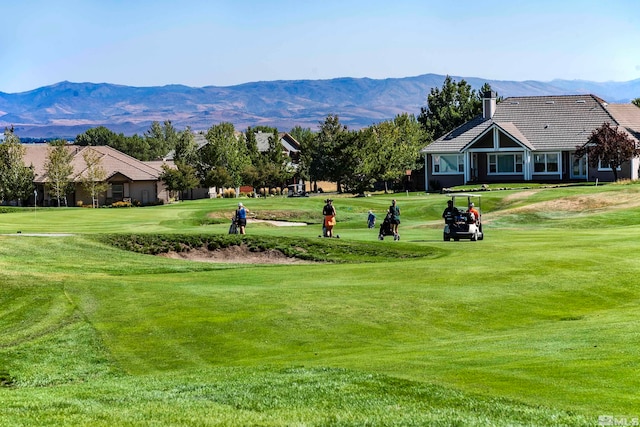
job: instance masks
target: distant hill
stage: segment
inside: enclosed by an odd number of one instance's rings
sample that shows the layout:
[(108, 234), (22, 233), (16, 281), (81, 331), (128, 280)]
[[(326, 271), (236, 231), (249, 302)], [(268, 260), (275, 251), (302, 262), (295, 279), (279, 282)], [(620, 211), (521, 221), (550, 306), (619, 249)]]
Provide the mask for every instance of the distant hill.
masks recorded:
[[(208, 86), (199, 88), (180, 85), (170, 85), (158, 87), (135, 87), (103, 83), (79, 83), (63, 82), (29, 91), (11, 94), (0, 92), (0, 127), (13, 125), (19, 137), (59, 137), (72, 138), (90, 128), (102, 125), (115, 132), (127, 135), (144, 133), (153, 121), (171, 120), (178, 130), (189, 126), (194, 130), (205, 130), (219, 122), (232, 122), (239, 131), (257, 125), (270, 125), (286, 132), (297, 125), (314, 129), (330, 114), (337, 114), (342, 122), (350, 128), (360, 128), (392, 118), (397, 114), (406, 112), (418, 115), (431, 88), (442, 87), (445, 75), (426, 74), (414, 77), (381, 79), (357, 78), (340, 78), (325, 80), (296, 80), (255, 82), (226, 87)], [(578, 94), (591, 93), (611, 103), (626, 103), (640, 96), (640, 79), (626, 82), (603, 82), (556, 80), (550, 82), (530, 81), (500, 81), (471, 77), (452, 76), (457, 82), (464, 78), (476, 91), (486, 82), (502, 97)]]

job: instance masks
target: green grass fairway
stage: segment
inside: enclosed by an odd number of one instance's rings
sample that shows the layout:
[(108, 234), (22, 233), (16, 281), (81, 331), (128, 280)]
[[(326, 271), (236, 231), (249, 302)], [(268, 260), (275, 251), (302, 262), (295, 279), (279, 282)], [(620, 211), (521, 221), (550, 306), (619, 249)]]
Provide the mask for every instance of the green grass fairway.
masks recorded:
[[(152, 256), (146, 242), (198, 242), (210, 235), (225, 241), (230, 216), (238, 200), (202, 200), (155, 207), (122, 209), (10, 209), (0, 215), (0, 426), (239, 425), (288, 426), (292, 425), (595, 426), (607, 416), (630, 423), (640, 417), (640, 378), (637, 374), (640, 343), (640, 184), (488, 191), (481, 193), (485, 236), (484, 241), (443, 242), (441, 214), (447, 199), (444, 195), (409, 194), (381, 195), (366, 198), (334, 197), (340, 239), (319, 239), (322, 197), (242, 200), (258, 219), (306, 222), (307, 226), (285, 227), (266, 222), (248, 224), (245, 245), (289, 249), (326, 262), (287, 264), (208, 263)], [(393, 196), (402, 210), (401, 241), (377, 241), (378, 227)], [(374, 209), (379, 221), (373, 230), (366, 228), (367, 210)], [(141, 252), (120, 249), (127, 241)]]

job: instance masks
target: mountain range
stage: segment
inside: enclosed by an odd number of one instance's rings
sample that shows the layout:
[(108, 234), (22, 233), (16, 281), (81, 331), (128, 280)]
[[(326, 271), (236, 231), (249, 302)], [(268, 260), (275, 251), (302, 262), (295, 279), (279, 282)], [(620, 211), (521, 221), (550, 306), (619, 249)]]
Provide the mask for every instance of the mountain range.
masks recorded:
[[(90, 128), (104, 126), (115, 132), (127, 135), (142, 134), (148, 130), (153, 121), (163, 122), (168, 119), (179, 131), (188, 126), (194, 131), (205, 130), (221, 122), (231, 122), (239, 130), (258, 125), (274, 126), (285, 132), (296, 126), (314, 129), (330, 114), (337, 114), (341, 122), (353, 130), (390, 119), (401, 113), (419, 114), (432, 88), (441, 88), (446, 75), (427, 74), (413, 77), (380, 79), (360, 78), (339, 78), (323, 80), (287, 80), (254, 82), (231, 86), (192, 87), (181, 85), (136, 87), (104, 83), (81, 83), (63, 82), (20, 93), (0, 93), (0, 127), (13, 126), (17, 135), (22, 138), (72, 138)], [(624, 82), (598, 82), (578, 80), (526, 81), (506, 81), (450, 76), (456, 81), (464, 80), (477, 90), (486, 82), (502, 97), (552, 95), (593, 94), (610, 103), (627, 103), (640, 96), (640, 79)]]

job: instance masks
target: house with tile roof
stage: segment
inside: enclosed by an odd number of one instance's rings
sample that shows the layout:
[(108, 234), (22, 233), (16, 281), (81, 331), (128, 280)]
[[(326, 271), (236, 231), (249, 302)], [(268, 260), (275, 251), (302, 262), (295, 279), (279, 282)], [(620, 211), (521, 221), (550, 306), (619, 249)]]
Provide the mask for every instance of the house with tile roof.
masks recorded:
[[(65, 147), (72, 155), (71, 163), (73, 170), (70, 179), (73, 184), (73, 189), (67, 196), (67, 202), (69, 206), (75, 206), (79, 204), (92, 205), (92, 197), (83, 189), (82, 182), (87, 172), (87, 166), (83, 157), (84, 150), (93, 150), (99, 154), (101, 166), (105, 169), (108, 188), (106, 192), (99, 197), (99, 206), (119, 201), (130, 201), (145, 204), (168, 202), (169, 197), (168, 192), (159, 178), (162, 172), (162, 162), (144, 162), (136, 159), (108, 146), (83, 146), (69, 145)], [(33, 168), (35, 176), (34, 181), (37, 197), (37, 204), (43, 206), (53, 205), (56, 201), (55, 195), (48, 193), (46, 185), (49, 179), (46, 173), (46, 164), (51, 146), (47, 144), (25, 144), (26, 151), (24, 158), (25, 165)]]
[[(577, 158), (574, 154), (577, 147), (585, 144), (594, 130), (607, 123), (627, 133), (636, 143), (640, 143), (640, 109), (632, 104), (610, 104), (593, 95), (510, 97), (497, 104), (496, 93), (491, 91), (483, 94), (483, 113), (465, 124), (440, 137), (421, 151), (425, 157), (425, 185), (428, 190), (435, 190), (471, 183), (520, 182), (528, 181), (541, 182), (564, 182), (593, 180), (610, 181), (614, 178), (611, 169), (605, 166), (594, 168), (589, 166), (586, 157)], [(622, 165), (618, 174), (620, 178), (638, 179), (640, 160), (635, 158)]]

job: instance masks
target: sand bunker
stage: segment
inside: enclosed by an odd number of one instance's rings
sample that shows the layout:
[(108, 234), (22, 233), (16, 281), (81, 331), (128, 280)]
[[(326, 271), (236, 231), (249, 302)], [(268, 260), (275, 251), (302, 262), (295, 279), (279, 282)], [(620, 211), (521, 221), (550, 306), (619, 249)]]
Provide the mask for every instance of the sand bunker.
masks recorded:
[(170, 252), (159, 255), (169, 258), (203, 262), (220, 263), (249, 264), (308, 264), (312, 262), (292, 257), (288, 257), (281, 252), (273, 249), (255, 252), (250, 250), (246, 245), (235, 245), (226, 248), (210, 251), (204, 248), (200, 249), (195, 249), (184, 252)]

